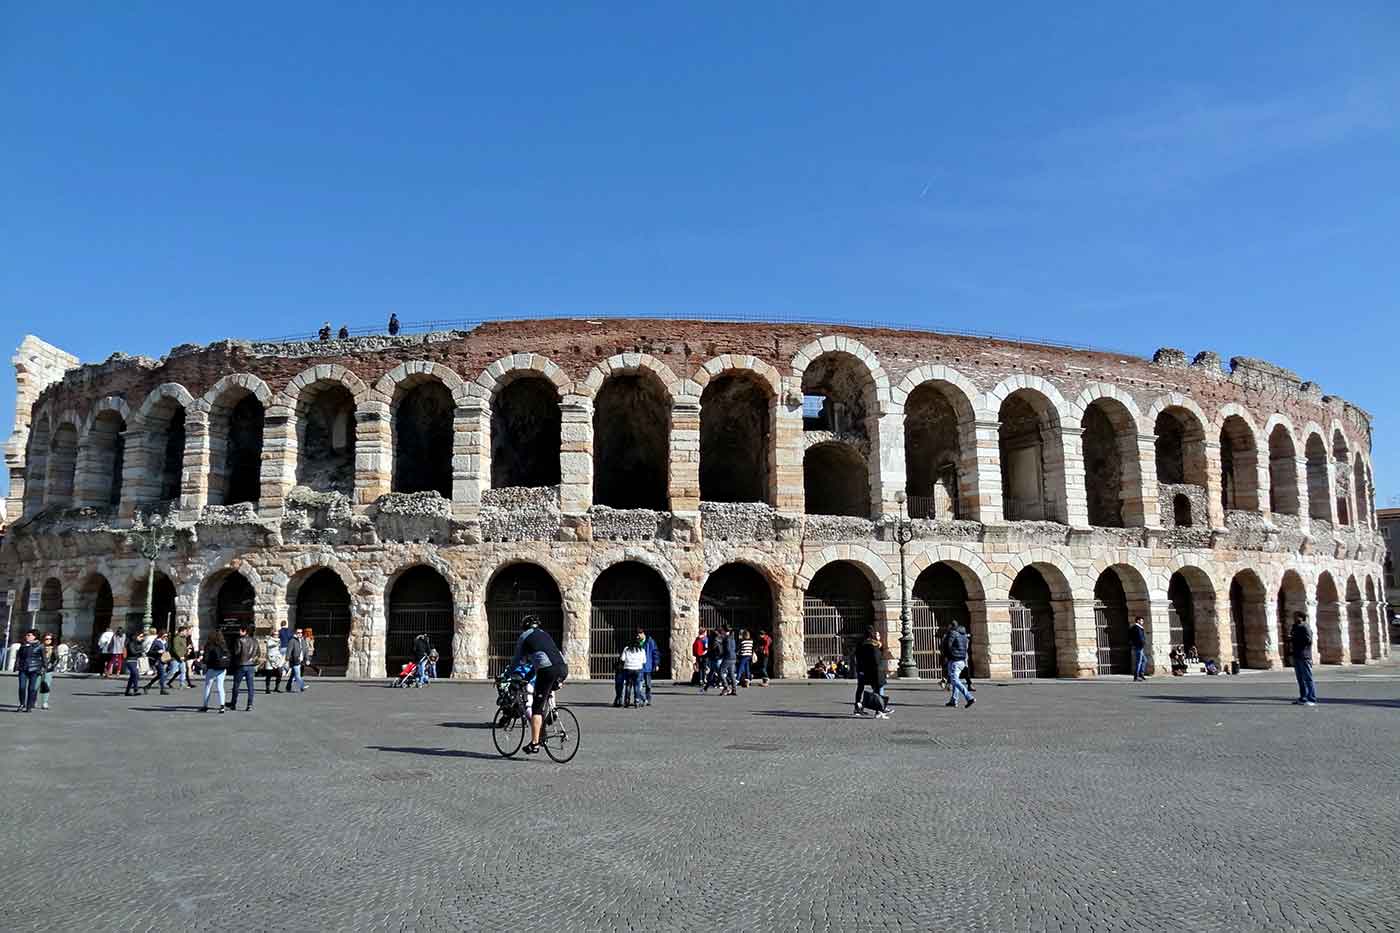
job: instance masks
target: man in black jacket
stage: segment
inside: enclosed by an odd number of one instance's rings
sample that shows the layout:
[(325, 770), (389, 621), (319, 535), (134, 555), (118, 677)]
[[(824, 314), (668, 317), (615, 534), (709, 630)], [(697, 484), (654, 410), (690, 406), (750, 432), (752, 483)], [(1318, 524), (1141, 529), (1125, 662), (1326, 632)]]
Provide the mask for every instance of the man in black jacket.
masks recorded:
[(1147, 638), (1142, 617), (1138, 615), (1129, 629), (1129, 641), (1132, 651), (1133, 677), (1134, 681), (1146, 681), (1145, 675), (1147, 658), (1146, 650)]
[(1294, 705), (1315, 706), (1317, 700), (1312, 670), (1312, 656), (1313, 636), (1306, 623), (1306, 615), (1302, 612), (1295, 612), (1293, 624), (1290, 631), (1290, 638), (1294, 669), (1299, 689), (1299, 698)]
[(431, 638), (427, 633), (420, 633), (415, 637), (413, 645), (416, 658), (417, 668), (416, 672), (417, 684), (420, 688), (428, 686), (428, 679), (427, 672), (429, 656), (433, 649)]
[(968, 637), (961, 625), (951, 625), (942, 640), (941, 649), (947, 665), (947, 677), (949, 681), (951, 694), (950, 699), (945, 705), (949, 707), (956, 707), (958, 694), (962, 692), (965, 702), (964, 708), (970, 708), (975, 702), (960, 675), (968, 660)]
[(232, 647), (233, 665), (235, 675), (231, 701), (228, 705), (228, 709), (236, 709), (241, 684), (247, 682), (247, 704), (244, 709), (248, 711), (252, 711), (255, 692), (255, 675), (258, 659), (258, 650), (257, 641), (250, 634), (250, 626), (247, 622), (239, 624), (239, 637)]
[(42, 645), (38, 641), (38, 632), (32, 629), (25, 633), (23, 642), (18, 649), (15, 661), (15, 667), (18, 677), (19, 700), (16, 712), (29, 712), (33, 710), (38, 697), (38, 689), (43, 670), (44, 662)]

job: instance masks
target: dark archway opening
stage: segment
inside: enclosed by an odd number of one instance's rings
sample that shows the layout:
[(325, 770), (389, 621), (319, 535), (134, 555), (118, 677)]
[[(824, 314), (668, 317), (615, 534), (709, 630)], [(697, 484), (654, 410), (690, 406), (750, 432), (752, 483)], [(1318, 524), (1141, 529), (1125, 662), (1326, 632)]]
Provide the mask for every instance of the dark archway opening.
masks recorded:
[(1360, 589), (1354, 577), (1347, 581), (1346, 604), (1348, 639), (1351, 663), (1361, 664), (1365, 662), (1367, 654), (1366, 628), (1363, 613)]
[(1333, 439), (1334, 480), (1337, 520), (1339, 525), (1348, 525), (1352, 524), (1351, 492), (1352, 480), (1346, 440), (1340, 431), (1335, 431)]
[(340, 576), (331, 568), (319, 568), (302, 582), (296, 592), (291, 627), (299, 629), (311, 627), (314, 636), (315, 652), (314, 664), (318, 674), (342, 676), (347, 673), (349, 665), (349, 641), (352, 619), (350, 594)]
[(1258, 511), (1260, 504), (1259, 499), (1257, 454), (1255, 438), (1247, 423), (1239, 415), (1230, 415), (1224, 422), (1219, 439), (1221, 463), (1221, 502), (1224, 510)]
[(1300, 577), (1293, 571), (1286, 571), (1283, 578), (1277, 598), (1276, 623), (1281, 662), (1286, 666), (1293, 666), (1291, 631), (1294, 612), (1307, 613), (1307, 600), (1306, 589)]
[(1067, 521), (1063, 499), (1063, 452), (1057, 449), (1060, 434), (1057, 417), (1048, 399), (1028, 390), (1018, 390), (1004, 400), (999, 410), (999, 448), (1002, 477), (1004, 516), (1009, 521)]
[(1195, 600), (1189, 583), (1183, 574), (1176, 572), (1170, 578), (1168, 592), (1169, 640), (1173, 647), (1179, 646), (1189, 650), (1197, 647), (1196, 634)]
[(1055, 633), (1055, 621), (1051, 589), (1040, 572), (1033, 567), (1026, 567), (1016, 576), (1010, 591), (1010, 605), (1012, 653), (1012, 672), (1014, 678), (1052, 678), (1058, 675)]
[(517, 563), (497, 571), (488, 588), (485, 605), (488, 625), (488, 677), (494, 678), (506, 669), (513, 658), (516, 644), (527, 617), (534, 616), (540, 620), (540, 627), (551, 636), (562, 651), (564, 647), (562, 598), (556, 583), (547, 571), (535, 564)]
[[(727, 625), (737, 634), (747, 630), (755, 640), (759, 633), (766, 631), (776, 638), (773, 621), (773, 599), (768, 581), (759, 571), (745, 564), (732, 563), (721, 566), (710, 574), (702, 590), (700, 601), (700, 629), (705, 630), (717, 630)], [(777, 650), (775, 639), (774, 655)]]
[(123, 485), (123, 473), (125, 457), (125, 438), (126, 424), (118, 412), (107, 410), (98, 415), (88, 436), (89, 451), (88, 455), (93, 485), (84, 504), (97, 508), (115, 508), (120, 502)]
[(815, 515), (838, 515), (869, 518), (871, 514), (869, 479), (864, 457), (853, 447), (844, 443), (822, 443), (807, 450), (804, 457), (803, 470), (806, 514)]
[(524, 487), (550, 487), (560, 484), (561, 414), (557, 389), (546, 378), (522, 377), (514, 380), (497, 393), (491, 407), (491, 488)]
[(452, 458), (455, 403), (448, 388), (436, 379), (426, 379), (409, 388), (403, 393), (394, 411), (393, 424), (394, 448), (393, 491), (401, 493), (436, 492), (445, 499), (452, 499)]
[(1082, 419), (1082, 445), (1085, 474), (1085, 486), (1089, 525), (1105, 527), (1123, 527), (1125, 523), (1123, 494), (1124, 474), (1124, 461), (1119, 432), (1103, 401), (1096, 401), (1088, 406)]
[(730, 373), (716, 378), (707, 385), (701, 397), (699, 482), (702, 502), (767, 502), (770, 471), (769, 463), (771, 442), (770, 413), (772, 402), (768, 392), (754, 378)]
[(962, 450), (958, 413), (945, 392), (936, 385), (927, 383), (915, 389), (906, 400), (904, 425), (905, 433), (906, 483), (909, 517), (929, 519), (958, 519), (963, 517), (960, 490), (960, 469)]
[(643, 631), (656, 642), (661, 665), (652, 677), (658, 680), (671, 677), (670, 644), (671, 620), (669, 591), (663, 578), (652, 568), (636, 562), (623, 562), (606, 569), (594, 583), (591, 595), (589, 677), (611, 679), (622, 648), (636, 641), (638, 633)]
[(1251, 572), (1243, 571), (1232, 580), (1229, 593), (1231, 622), (1232, 655), (1243, 667), (1268, 668), (1268, 660), (1262, 648), (1268, 638), (1268, 623), (1265, 592), (1262, 583)]
[(1309, 515), (1311, 520), (1331, 522), (1332, 497), (1330, 485), (1327, 454), (1323, 441), (1319, 435), (1311, 434), (1305, 445), (1306, 468), (1309, 504)]
[(1276, 514), (1298, 515), (1300, 502), (1297, 478), (1298, 474), (1296, 449), (1288, 429), (1281, 424), (1275, 426), (1269, 437), (1270, 511)]
[(258, 502), (261, 490), (261, 465), (264, 424), (264, 410), (260, 401), (250, 393), (246, 393), (232, 407), (216, 406), (211, 424), (211, 456), (208, 492), (210, 505), (229, 505)]
[(594, 487), (594, 504), (622, 509), (634, 508), (664, 511), (669, 508), (668, 486), (670, 447), (670, 407), (664, 389), (655, 377), (648, 373), (615, 375), (609, 378), (598, 392), (593, 419), (595, 468)]
[(1094, 587), (1096, 633), (1097, 637), (1097, 673), (1102, 675), (1129, 674), (1133, 672), (1131, 646), (1129, 640), (1130, 619), (1127, 596), (1120, 575), (1111, 568), (1101, 573)]
[(1193, 527), (1193, 522), (1190, 498), (1183, 494), (1178, 494), (1173, 497), (1173, 514), (1175, 526), (1180, 528)]
[(152, 448), (159, 464), (157, 502), (167, 502), (179, 499), (181, 494), (186, 431), (186, 414), (184, 408), (169, 400), (164, 405), (165, 415), (152, 437)]
[(819, 662), (849, 658), (874, 620), (874, 593), (870, 582), (860, 568), (849, 562), (837, 561), (826, 565), (813, 578), (804, 596), (803, 631), (805, 664), (809, 669)]
[(1315, 642), (1319, 661), (1324, 664), (1341, 664), (1344, 659), (1344, 644), (1342, 636), (1342, 610), (1338, 589), (1330, 573), (1324, 572), (1319, 577), (1316, 594), (1317, 598)]
[(355, 402), (352, 394), (343, 384), (320, 381), (304, 389), (297, 404), (297, 455), (296, 484), (318, 492), (338, 492), (349, 497), (353, 494), (355, 465)]
[(451, 586), (434, 568), (420, 565), (406, 570), (393, 585), (388, 595), (385, 652), (386, 676), (397, 677), (404, 664), (419, 661), (414, 652), (414, 642), (419, 634), (427, 634), (439, 655), (437, 670), (439, 678), (451, 677), (453, 662), (454, 604)]
[(913, 655), (921, 678), (937, 678), (945, 667), (939, 648), (940, 637), (954, 624), (962, 624), (971, 635), (972, 621), (968, 603), (968, 592), (961, 575), (951, 566), (940, 562), (927, 567), (915, 581), (911, 594), (910, 619), (913, 638)]
[[(233, 572), (227, 575), (217, 589), (214, 624), (230, 645), (239, 637), (239, 625), (247, 624), (251, 634), (255, 624), (255, 591), (252, 583), (239, 573)], [(153, 599), (153, 614), (160, 611), (160, 599)], [(161, 615), (153, 615), (158, 628), (164, 627)]]
[(62, 627), (64, 606), (63, 602), (62, 583), (56, 578), (48, 578), (41, 588), (39, 611), (35, 614), (32, 627), (38, 630), (41, 634), (52, 633), (57, 641), (61, 641), (63, 636)]
[(91, 643), (89, 647), (90, 661), (89, 670), (97, 670), (99, 662), (97, 639), (103, 632), (113, 628), (114, 595), (108, 580), (99, 576), (94, 579), (91, 590), (92, 610)]
[(61, 508), (70, 508), (74, 503), (74, 491), (76, 476), (78, 437), (76, 428), (70, 424), (62, 424), (53, 433), (49, 456), (47, 494), (46, 505)]

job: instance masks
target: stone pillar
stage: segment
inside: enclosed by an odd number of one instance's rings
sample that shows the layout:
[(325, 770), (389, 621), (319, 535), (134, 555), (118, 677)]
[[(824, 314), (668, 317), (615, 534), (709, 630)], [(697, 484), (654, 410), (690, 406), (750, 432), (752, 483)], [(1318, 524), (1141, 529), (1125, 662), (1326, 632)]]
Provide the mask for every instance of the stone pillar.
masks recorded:
[[(1214, 599), (1215, 609), (1213, 624), (1216, 632), (1217, 656), (1217, 662), (1222, 671), (1227, 668), (1232, 660), (1236, 660), (1233, 648), (1233, 623), (1227, 592), (1226, 599), (1218, 598)], [(1243, 658), (1239, 658), (1242, 669), (1246, 664)]]
[(5, 505), (6, 510), (5, 514), (16, 519), (23, 514), (25, 489), (26, 467), (17, 463), (11, 463), (9, 467), (9, 493)]
[[(984, 604), (986, 617), (984, 638), (973, 642), (974, 660), (980, 662), (993, 680), (1012, 680), (1010, 601), (1004, 600), (986, 600)], [(974, 622), (977, 617), (971, 599), (968, 607), (973, 610)]]
[(880, 413), (877, 418), (868, 419), (873, 429), (870, 439), (872, 478), (871, 498), (873, 517), (900, 515), (901, 511), (897, 496), (907, 485), (903, 423), (903, 411), (891, 411), (889, 403), (882, 401)]
[[(1060, 472), (1064, 479), (1063, 504), (1050, 513), (1063, 515), (1067, 524), (1077, 527), (1089, 527), (1086, 487), (1086, 478), (1082, 446), (1082, 428), (1061, 425), (1060, 431), (1062, 442), (1058, 448), (1053, 445), (1045, 444), (1045, 470), (1047, 475), (1054, 476), (1056, 468), (1053, 458), (1057, 456), (1062, 459), (1063, 466)], [(1051, 495), (1061, 494), (1052, 488)]]
[(1004, 522), (1003, 485), (1000, 458), (1000, 421), (994, 418), (989, 420), (979, 420), (959, 425), (960, 441), (965, 444), (971, 443), (974, 458), (974, 469), (966, 472), (966, 476), (960, 478), (960, 490), (968, 501), (967, 517), (985, 524)]
[(1218, 441), (1206, 440), (1203, 444), (1205, 452), (1206, 468), (1205, 472), (1208, 522), (1212, 529), (1222, 529), (1226, 527), (1225, 512), (1222, 502), (1222, 476), (1221, 449)]
[(283, 514), (286, 497), (295, 484), (296, 465), (299, 452), (296, 434), (296, 425), (290, 414), (290, 410), (283, 406), (271, 406), (264, 416), (264, 440), (262, 453), (259, 513), (264, 518), (276, 518)]
[(570, 670), (570, 677), (582, 680), (590, 679), (591, 606), (586, 592), (581, 596), (572, 596), (565, 594), (562, 601), (563, 621), (563, 644), (559, 646), (564, 659)]
[(479, 398), (471, 397), (455, 409), (452, 460), (452, 516), (458, 520), (476, 518), (479, 514), (482, 491), (490, 487), (490, 434), (491, 412), (489, 405)]
[(566, 395), (561, 403), (561, 436), (560, 467), (561, 471), (560, 510), (565, 513), (576, 514), (586, 512), (592, 506), (593, 450), (592, 399), (579, 395)]
[(354, 678), (372, 678), (385, 675), (385, 642), (387, 630), (384, 595), (381, 591), (376, 598), (352, 598), (352, 619), (349, 640), (349, 660), (347, 676)]
[[(1073, 600), (1051, 600), (1055, 618), (1057, 661), (1059, 677), (1090, 678), (1097, 675), (1097, 634), (1092, 595), (1085, 597), (1077, 593)], [(1071, 625), (1061, 626), (1061, 620), (1071, 620)]]
[(698, 513), (700, 500), (699, 475), (700, 440), (700, 403), (698, 398), (687, 396), (677, 396), (672, 403), (669, 452), (669, 507), (673, 513)]
[(1148, 673), (1153, 676), (1170, 676), (1171, 671), (1170, 658), (1171, 643), (1170, 638), (1170, 625), (1167, 600), (1162, 592), (1162, 598), (1153, 600), (1149, 616), (1150, 626), (1148, 631), (1150, 656), (1148, 666)]
[(484, 606), (470, 603), (463, 603), (454, 607), (454, 634), (452, 642), (452, 679), (483, 680), (488, 678), (489, 642)]
[(1337, 509), (1335, 460), (1329, 455), (1326, 459), (1326, 465), (1328, 500), (1327, 506), (1328, 520), (1335, 530), (1339, 524), (1339, 517)]
[(778, 622), (775, 639), (772, 675), (784, 678), (802, 678), (806, 676), (805, 652), (802, 615), (805, 591), (795, 587), (779, 589), (777, 606)]
[[(1161, 528), (1161, 521), (1155, 458), (1155, 446), (1156, 438), (1154, 434), (1138, 434), (1132, 436), (1124, 451), (1125, 466), (1123, 480), (1125, 484), (1123, 502), (1124, 524), (1130, 526), (1139, 525), (1149, 528)], [(1128, 475), (1128, 459), (1130, 455), (1137, 475), (1130, 479)]]
[[(357, 408), (355, 415), (355, 454), (354, 505), (369, 505), (391, 490), (392, 438), (389, 404), (379, 399), (363, 401)], [(382, 640), (380, 652), (382, 664)]]
[(774, 421), (773, 478), (773, 505), (778, 511), (801, 515), (805, 509), (805, 493), (803, 469), (804, 454), (803, 425), (800, 386), (785, 385), (779, 398), (775, 399), (772, 411)]
[(209, 413), (192, 405), (186, 412), (185, 429), (185, 444), (182, 458), (181, 489), (179, 508), (186, 520), (195, 520), (209, 501), (209, 484), (212, 455), (211, 448)]
[(122, 519), (132, 519), (140, 507), (153, 501), (158, 492), (157, 486), (159, 480), (150, 464), (150, 434), (144, 427), (137, 425), (128, 429), (123, 435), (125, 443), (121, 498), (118, 508), (118, 516)]
[(1310, 533), (1310, 503), (1307, 472), (1307, 460), (1301, 457), (1295, 459), (1294, 463), (1296, 487), (1298, 491), (1297, 502), (1297, 515), (1300, 531), (1305, 534)]
[(694, 668), (691, 646), (699, 630), (698, 604), (688, 603), (679, 611), (672, 612), (670, 635), (670, 666), (673, 680), (683, 683), (687, 683)]
[[(1312, 663), (1316, 666), (1320, 664), (1320, 634), (1318, 622), (1318, 603), (1314, 595), (1309, 594), (1305, 600), (1307, 619), (1307, 624), (1313, 636), (1313, 643), (1311, 653)], [(1284, 624), (1291, 628), (1291, 619), (1286, 619)]]

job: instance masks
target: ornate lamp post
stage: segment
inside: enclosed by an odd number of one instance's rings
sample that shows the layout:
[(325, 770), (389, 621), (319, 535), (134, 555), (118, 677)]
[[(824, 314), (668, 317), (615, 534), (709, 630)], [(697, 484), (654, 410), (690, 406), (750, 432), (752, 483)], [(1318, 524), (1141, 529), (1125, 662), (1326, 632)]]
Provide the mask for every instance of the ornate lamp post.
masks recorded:
[(895, 530), (895, 537), (899, 548), (901, 600), (900, 619), (901, 624), (900, 647), (900, 656), (898, 664), (898, 676), (902, 679), (918, 679), (918, 669), (913, 657), (913, 637), (908, 602), (908, 593), (906, 571), (906, 546), (913, 538), (913, 524), (906, 518), (906, 509), (907, 493), (903, 490), (896, 492), (896, 500), (901, 508)]
[(153, 628), (153, 590), (156, 561), (160, 554), (174, 544), (174, 537), (171, 529), (161, 526), (156, 526), (142, 531), (135, 531), (142, 556), (148, 560), (148, 574), (143, 625), (144, 630)]

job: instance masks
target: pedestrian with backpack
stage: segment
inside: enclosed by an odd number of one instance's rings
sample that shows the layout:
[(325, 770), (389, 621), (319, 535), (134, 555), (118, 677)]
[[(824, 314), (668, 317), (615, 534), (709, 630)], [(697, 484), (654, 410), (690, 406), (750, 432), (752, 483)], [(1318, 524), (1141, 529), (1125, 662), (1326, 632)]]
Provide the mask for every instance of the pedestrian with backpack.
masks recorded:
[(968, 661), (968, 639), (965, 629), (958, 623), (949, 628), (943, 639), (941, 647), (947, 666), (947, 675), (951, 693), (950, 700), (944, 705), (956, 708), (959, 692), (964, 697), (965, 703), (964, 708), (970, 708), (975, 702), (962, 677), (962, 671)]

